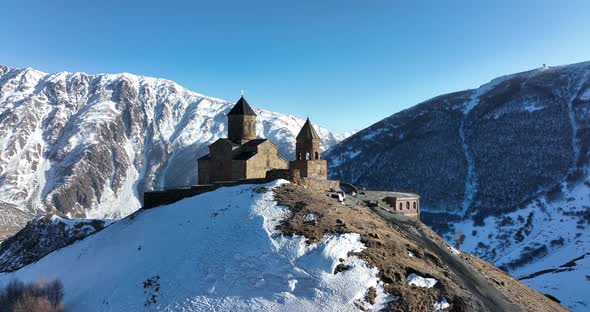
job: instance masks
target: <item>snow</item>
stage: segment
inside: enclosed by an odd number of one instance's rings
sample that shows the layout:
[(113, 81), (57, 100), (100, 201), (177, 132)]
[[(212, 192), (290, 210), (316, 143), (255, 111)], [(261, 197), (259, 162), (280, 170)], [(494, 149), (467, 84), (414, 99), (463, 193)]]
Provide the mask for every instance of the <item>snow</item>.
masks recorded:
[(361, 137), (361, 140), (365, 140), (364, 141), (368, 140), (372, 140), (377, 136), (387, 131), (387, 129), (385, 128), (378, 128), (378, 129), (371, 131)]
[(582, 94), (579, 99), (585, 101), (590, 100), (590, 88), (587, 88)]
[(412, 273), (407, 277), (408, 283), (409, 284), (407, 285), (420, 287), (425, 288), (431, 288), (438, 282), (436, 279), (432, 278), (425, 278), (421, 276), (414, 273)]
[(336, 167), (356, 157), (361, 154), (361, 150), (349, 150), (337, 155), (336, 157), (331, 160), (330, 166), (332, 167)]
[(551, 294), (560, 300), (564, 306), (574, 311), (587, 311), (588, 307), (588, 295), (590, 291), (588, 276), (590, 276), (590, 256), (586, 256), (584, 259), (577, 261), (575, 266), (570, 270), (566, 268), (559, 272), (554, 272), (538, 276), (532, 279), (527, 279), (521, 281), (541, 293)]
[(506, 75), (494, 79), (489, 82), (485, 84), (480, 86), (479, 88), (474, 91), (469, 101), (465, 105), (462, 112), (466, 115), (476, 106), (479, 104), (479, 97), (484, 94), (488, 92), (501, 83), (513, 77), (515, 75)]
[(411, 257), (415, 257), (415, 254), (413, 253), (414, 252), (408, 251), (408, 256)]
[[(545, 270), (558, 270), (553, 272), (522, 280), (522, 282), (541, 292), (550, 294), (562, 301), (562, 305), (574, 311), (584, 311), (590, 303), (583, 294), (590, 293), (590, 283), (584, 280), (585, 276), (590, 274), (590, 255), (576, 262), (571, 271), (564, 271), (562, 266), (572, 260), (586, 254), (590, 253), (590, 231), (578, 227), (581, 218), (571, 215), (577, 213), (583, 213), (590, 201), (590, 187), (581, 183), (565, 191), (567, 195), (562, 199), (554, 201), (549, 201), (543, 197), (520, 210), (506, 214), (502, 217), (513, 219), (513, 224), (499, 226), (500, 219), (496, 217), (489, 217), (484, 220), (485, 226), (474, 226), (472, 220), (467, 220), (454, 224), (456, 231), (465, 234), (465, 239), (460, 248), (492, 262), (497, 266), (505, 265), (520, 258), (528, 247), (538, 247), (545, 245), (548, 251), (545, 256), (533, 259), (522, 266), (508, 271), (514, 278), (522, 278), (537, 272)], [(520, 242), (515, 239), (515, 233), (522, 228), (524, 223), (520, 222), (518, 218), (526, 220), (531, 213), (533, 225), (528, 235)], [(478, 248), (479, 243), (489, 244), (489, 250), (493, 249), (497, 252), (491, 259)], [(563, 245), (551, 245), (551, 241), (563, 239)], [(445, 237), (448, 241), (452, 241), (453, 237)], [(507, 235), (502, 239), (496, 235)]]
[[(59, 277), (64, 284), (66, 309), (73, 311), (136, 311), (149, 310), (172, 311), (318, 311), (356, 311), (358, 306), (367, 306), (363, 299), (369, 287), (377, 288), (377, 302), (371, 309), (381, 309), (390, 298), (384, 294), (382, 284), (377, 279), (378, 269), (370, 267), (358, 257), (349, 255), (365, 248), (359, 234), (353, 233), (327, 235), (316, 244), (307, 245), (304, 237), (284, 237), (275, 228), (289, 213), (287, 208), (277, 205), (271, 192), (260, 193), (253, 190), (262, 186), (274, 188), (287, 181), (278, 181), (265, 185), (245, 185), (223, 188), (169, 205), (147, 210), (133, 217), (116, 222), (96, 234), (50, 254), (39, 261), (12, 273), (0, 273), (0, 286), (14, 278), (29, 281)], [(341, 257), (350, 270), (334, 274), (334, 270)], [(144, 281), (153, 280), (159, 287), (144, 287)], [(153, 294), (157, 302), (148, 303)]]
[(307, 213), (304, 217), (303, 221), (306, 222), (313, 222), (317, 220), (317, 215), (316, 215), (312, 213), (308, 214)]
[(461, 124), (459, 129), (459, 133), (464, 153), (467, 163), (467, 174), (465, 184), (464, 199), (462, 205), (462, 209), (461, 214), (465, 215), (469, 209), (475, 197), (477, 190), (478, 179), (475, 170), (475, 166), (471, 151), (466, 141), (464, 129), (465, 125), (465, 118), (462, 119)]
[[(98, 219), (69, 219), (60, 217), (56, 215), (51, 215), (50, 219), (53, 224), (57, 224), (62, 223), (65, 225), (65, 230), (67, 231), (73, 228), (77, 225), (81, 223), (90, 223), (97, 220)], [(99, 220), (104, 222), (104, 227), (108, 226), (114, 222), (113, 220)], [(88, 225), (83, 226), (87, 227), (93, 232), (95, 231), (94, 228)], [(44, 216), (41, 216), (37, 218), (41, 218)]]
[(542, 106), (537, 103), (529, 103), (524, 106), (523, 107), (524, 110), (528, 112), (532, 112), (544, 109), (545, 107)]
[(460, 255), (462, 253), (459, 250), (449, 245), (447, 245), (448, 248), (452, 253), (456, 255)]
[(434, 304), (434, 311), (440, 311), (445, 309), (449, 307), (450, 305), (447, 300), (447, 299), (443, 297), (442, 299)]

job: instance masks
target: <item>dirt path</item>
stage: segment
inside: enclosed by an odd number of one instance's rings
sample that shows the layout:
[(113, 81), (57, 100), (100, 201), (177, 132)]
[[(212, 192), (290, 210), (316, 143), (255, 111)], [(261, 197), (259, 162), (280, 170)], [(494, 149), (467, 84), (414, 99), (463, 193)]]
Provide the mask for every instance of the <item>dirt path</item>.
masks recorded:
[(430, 238), (416, 221), (402, 216), (394, 215), (385, 211), (378, 207), (374, 207), (370, 209), (394, 225), (404, 230), (407, 235), (412, 239), (425, 245), (431, 250), (447, 264), (461, 280), (464, 286), (481, 301), (485, 309), (492, 311), (521, 311), (519, 307), (513, 304), (501, 293), (478, 273), (470, 267), (466, 265), (455, 255)]

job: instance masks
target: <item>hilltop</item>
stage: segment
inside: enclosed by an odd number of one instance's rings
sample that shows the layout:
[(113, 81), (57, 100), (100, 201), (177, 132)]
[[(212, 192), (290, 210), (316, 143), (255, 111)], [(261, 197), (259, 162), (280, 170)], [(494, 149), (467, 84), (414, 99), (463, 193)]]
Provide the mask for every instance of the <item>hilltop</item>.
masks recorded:
[(64, 283), (66, 309), (90, 311), (123, 310), (213, 310), (226, 311), (233, 310), (350, 311), (387, 309), (393, 311), (428, 311), (437, 310), (460, 311), (493, 311), (497, 308), (519, 311), (565, 311), (557, 303), (524, 285), (487, 263), (452, 248), (420, 222), (402, 217), (381, 216), (351, 198), (344, 204), (322, 192), (315, 192), (280, 180), (267, 184), (225, 187), (168, 205), (140, 211), (14, 272), (0, 274), (0, 285), (16, 277), (26, 281), (42, 278), (60, 278)]

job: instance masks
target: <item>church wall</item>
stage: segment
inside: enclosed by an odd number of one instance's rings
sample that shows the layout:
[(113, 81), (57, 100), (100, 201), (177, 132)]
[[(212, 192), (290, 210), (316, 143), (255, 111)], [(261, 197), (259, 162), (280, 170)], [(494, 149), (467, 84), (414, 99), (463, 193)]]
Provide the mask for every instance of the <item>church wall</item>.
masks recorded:
[(247, 163), (246, 174), (247, 178), (266, 178), (266, 172), (272, 169), (288, 169), (288, 162), (279, 156), (277, 148), (271, 142), (266, 142), (258, 145), (258, 153), (249, 159), (248, 159)]
[(327, 179), (327, 160), (318, 160), (296, 160), (290, 162), (290, 169), (298, 169), (301, 173), (301, 177), (306, 177), (322, 179)]
[(218, 141), (210, 145), (209, 176), (209, 182), (223, 181), (227, 181), (232, 180), (232, 152), (235, 147), (230, 144), (222, 141)]
[(209, 160), (198, 160), (198, 184), (209, 184), (210, 182), (209, 171), (210, 169), (209, 164)]
[(233, 180), (232, 181), (248, 178), (247, 175), (247, 162), (244, 160), (231, 160), (228, 166), (231, 167), (231, 179), (225, 180), (227, 181)]

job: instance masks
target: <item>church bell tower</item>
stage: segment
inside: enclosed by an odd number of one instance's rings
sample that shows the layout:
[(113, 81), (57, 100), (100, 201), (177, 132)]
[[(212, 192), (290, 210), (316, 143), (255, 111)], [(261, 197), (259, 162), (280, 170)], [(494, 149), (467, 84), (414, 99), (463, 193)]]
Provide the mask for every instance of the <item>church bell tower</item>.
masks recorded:
[(227, 115), (228, 119), (228, 139), (238, 144), (243, 144), (251, 140), (256, 139), (256, 114), (254, 111), (244, 98), (242, 95), (241, 97)]
[(327, 161), (322, 159), (321, 160), (320, 142), (320, 138), (308, 118), (296, 138), (295, 155), (295, 160), (290, 162), (290, 168), (299, 170), (302, 177), (306, 177), (323, 179), (327, 179)]

